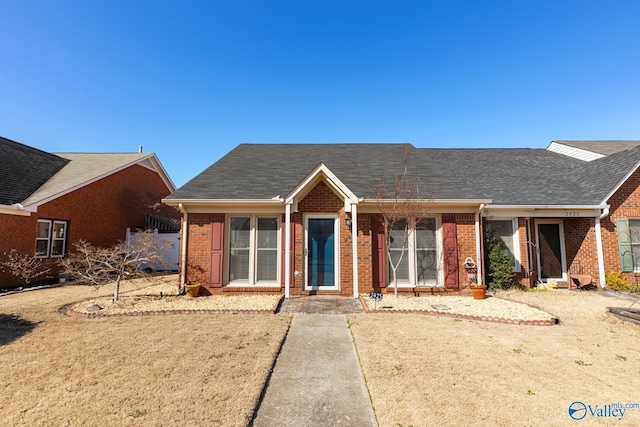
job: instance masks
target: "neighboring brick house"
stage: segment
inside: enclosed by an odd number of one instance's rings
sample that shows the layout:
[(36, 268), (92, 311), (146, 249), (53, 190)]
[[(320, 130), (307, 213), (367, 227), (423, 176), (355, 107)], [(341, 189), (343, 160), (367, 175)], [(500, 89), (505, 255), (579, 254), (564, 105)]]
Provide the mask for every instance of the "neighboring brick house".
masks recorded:
[[(429, 195), (421, 220), (409, 219), (413, 232), (405, 248), (405, 255), (398, 270), (398, 290), (425, 288), (429, 291), (461, 292), (469, 284), (469, 273), (463, 265), (471, 258), (478, 264), (477, 280), (484, 281), (483, 234), (491, 231), (511, 250), (517, 280), (528, 286), (536, 279), (555, 279), (565, 287), (576, 278), (604, 283), (605, 270), (621, 270), (619, 252), (629, 259), (624, 248), (619, 251), (615, 224), (628, 222), (630, 255), (637, 245), (640, 256), (640, 232), (640, 199), (639, 180), (640, 142), (601, 142), (613, 152), (581, 158), (576, 154), (585, 150), (570, 146), (568, 142), (553, 142), (548, 149), (422, 149), (403, 144), (241, 144), (163, 201), (183, 211), (182, 269), (181, 282), (200, 281), (206, 293), (257, 292), (284, 292), (286, 297), (297, 294), (332, 294), (357, 297), (359, 293), (392, 288), (376, 188), (381, 181), (393, 185), (395, 174), (403, 169), (405, 149), (409, 159), (406, 177)], [(396, 238), (391, 248), (392, 256), (399, 254), (402, 246)]]
[[(126, 229), (144, 228), (146, 217), (150, 215), (179, 219), (181, 215), (174, 209), (162, 204), (160, 200), (176, 189), (154, 153), (48, 153), (5, 138), (0, 137), (0, 258), (13, 249), (22, 254), (31, 254), (44, 260), (53, 267), (55, 276), (57, 260), (71, 250), (74, 242), (84, 239), (96, 246), (110, 246), (126, 238)], [(0, 288), (17, 284), (15, 278), (5, 272), (0, 272)]]

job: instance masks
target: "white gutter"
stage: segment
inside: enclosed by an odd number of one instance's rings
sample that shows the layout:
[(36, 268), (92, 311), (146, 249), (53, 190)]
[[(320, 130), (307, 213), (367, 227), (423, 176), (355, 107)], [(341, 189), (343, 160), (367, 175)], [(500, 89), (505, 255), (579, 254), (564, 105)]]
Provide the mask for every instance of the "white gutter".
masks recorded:
[(353, 267), (352, 265), (353, 279), (353, 297), (357, 299), (359, 295), (358, 284), (358, 246), (357, 211), (357, 205), (352, 203), (351, 208), (351, 221), (352, 243), (352, 259)]
[(475, 214), (475, 220), (476, 242), (476, 261), (477, 271), (476, 276), (477, 284), (481, 286), (483, 283), (483, 265), (482, 248), (481, 244), (482, 236), (480, 224), (480, 215), (485, 206), (484, 204), (480, 204), (479, 208)]
[(187, 257), (188, 229), (188, 212), (184, 207), (181, 202), (178, 206), (180, 210), (183, 214), (183, 223), (181, 229), (181, 264), (180, 281), (181, 289), (183, 288), (186, 282)]
[(21, 216), (30, 216), (31, 212), (26, 210), (24, 206), (19, 203), (17, 203), (10, 205), (0, 205), (0, 214), (5, 214)]
[(566, 204), (558, 205), (497, 205), (489, 204), (485, 206), (487, 210), (521, 210), (525, 209), (542, 210), (554, 209), (587, 210), (602, 210), (602, 204), (592, 205), (564, 205)]
[(598, 265), (598, 269), (600, 286), (604, 289), (606, 285), (603, 248), (601, 227), (600, 220), (608, 216), (610, 212), (610, 207), (607, 205), (603, 210), (600, 216), (595, 217), (595, 226), (596, 242)]

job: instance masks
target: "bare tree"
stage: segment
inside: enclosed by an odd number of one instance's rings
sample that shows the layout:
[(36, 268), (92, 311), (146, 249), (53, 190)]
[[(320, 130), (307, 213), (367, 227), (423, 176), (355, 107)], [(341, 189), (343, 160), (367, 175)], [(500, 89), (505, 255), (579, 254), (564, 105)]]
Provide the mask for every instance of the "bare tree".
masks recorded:
[(83, 239), (73, 244), (76, 250), (61, 260), (61, 265), (67, 274), (79, 282), (93, 285), (99, 287), (107, 284), (114, 283), (114, 301), (118, 300), (120, 283), (122, 279), (129, 279), (149, 275), (151, 269), (160, 266), (166, 266), (163, 256), (164, 245), (160, 244), (150, 230), (138, 234), (137, 238), (129, 243), (121, 242), (109, 248), (95, 247)]
[(0, 262), (0, 268), (14, 276), (18, 279), (23, 286), (27, 286), (38, 279), (45, 279), (49, 278), (48, 274), (52, 269), (44, 267), (42, 259), (32, 256), (24, 254), (19, 254), (14, 248), (8, 253), (4, 254), (6, 258), (4, 261)]
[[(403, 145), (403, 157), (401, 167), (394, 172), (391, 183), (386, 182), (384, 177), (379, 179), (374, 188), (374, 194), (377, 206), (383, 218), (383, 224), (385, 236), (386, 256), (392, 272), (392, 279), (395, 287), (394, 294), (397, 299), (398, 294), (397, 271), (405, 255), (412, 232), (421, 222), (426, 221), (426, 216), (430, 210), (436, 186), (427, 198), (420, 192), (418, 178), (409, 176), (409, 154), (407, 150), (408, 144)], [(393, 242), (396, 248), (401, 248), (394, 259), (391, 249)]]

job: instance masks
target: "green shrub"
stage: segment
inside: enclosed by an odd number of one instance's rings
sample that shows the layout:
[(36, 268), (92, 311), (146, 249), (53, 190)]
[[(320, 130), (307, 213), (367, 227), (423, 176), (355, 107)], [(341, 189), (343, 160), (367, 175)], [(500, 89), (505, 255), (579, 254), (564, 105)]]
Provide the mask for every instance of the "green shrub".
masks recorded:
[(632, 285), (628, 283), (621, 272), (610, 271), (605, 275), (606, 285), (608, 288), (620, 291), (624, 291), (628, 292), (632, 291)]
[(486, 248), (488, 252), (488, 275), (491, 279), (488, 284), (490, 288), (497, 289), (507, 289), (513, 286), (515, 274), (513, 272), (513, 268), (512, 259), (508, 250), (503, 247), (501, 242), (494, 236), (490, 234), (486, 239)]

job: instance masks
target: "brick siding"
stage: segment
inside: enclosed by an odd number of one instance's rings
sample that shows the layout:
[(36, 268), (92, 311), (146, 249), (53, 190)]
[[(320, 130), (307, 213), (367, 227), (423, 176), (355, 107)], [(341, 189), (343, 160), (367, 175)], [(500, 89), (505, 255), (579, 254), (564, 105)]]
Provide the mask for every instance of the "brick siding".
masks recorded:
[[(73, 249), (73, 243), (81, 239), (87, 240), (96, 246), (111, 246), (126, 238), (126, 228), (144, 227), (145, 214), (152, 213), (179, 218), (179, 213), (174, 209), (162, 204), (160, 200), (168, 195), (170, 191), (156, 172), (139, 165), (129, 167), (39, 206), (37, 213), (33, 213), (28, 217), (0, 214), (0, 256), (13, 249), (25, 254), (35, 254), (37, 219), (55, 219), (68, 221), (67, 252)], [(16, 285), (17, 281), (7, 273), (0, 272), (0, 287)], [(57, 278), (57, 263), (55, 259), (46, 261), (55, 270), (53, 275)]]

